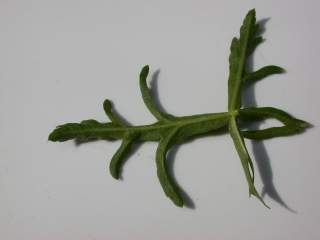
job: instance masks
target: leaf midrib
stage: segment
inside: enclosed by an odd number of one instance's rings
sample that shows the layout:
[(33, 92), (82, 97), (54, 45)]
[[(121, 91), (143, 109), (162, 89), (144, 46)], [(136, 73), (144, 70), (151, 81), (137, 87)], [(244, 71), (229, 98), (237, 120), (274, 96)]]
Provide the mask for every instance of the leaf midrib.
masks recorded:
[[(189, 117), (185, 117), (175, 118), (174, 120), (166, 122), (157, 122), (153, 124), (148, 125), (136, 126), (120, 127), (122, 126), (116, 127), (109, 127), (111, 126), (106, 127), (103, 123), (99, 124), (97, 127), (89, 126), (86, 128), (81, 129), (73, 130), (71, 128), (69, 132), (79, 133), (78, 132), (86, 133), (84, 132), (99, 132), (122, 131), (145, 131), (156, 130), (161, 131), (161, 129), (170, 128), (180, 128), (189, 125), (193, 124), (198, 123), (198, 124), (206, 122), (217, 121), (220, 119), (224, 121), (232, 116), (232, 113), (226, 112), (217, 113), (202, 115), (196, 115)], [(227, 125), (227, 120), (226, 123)]]

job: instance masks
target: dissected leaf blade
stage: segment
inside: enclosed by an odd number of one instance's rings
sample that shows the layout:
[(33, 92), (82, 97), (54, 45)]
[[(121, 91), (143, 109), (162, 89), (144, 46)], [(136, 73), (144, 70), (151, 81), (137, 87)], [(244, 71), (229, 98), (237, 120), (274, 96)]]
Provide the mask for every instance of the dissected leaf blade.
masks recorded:
[[(184, 204), (179, 187), (169, 173), (167, 165), (167, 153), (172, 145), (183, 143), (197, 137), (209, 134), (219, 134), (228, 128), (241, 162), (249, 188), (249, 194), (255, 196), (267, 207), (254, 185), (254, 167), (245, 145), (244, 137), (261, 140), (274, 137), (292, 135), (301, 132), (311, 125), (303, 121), (295, 118), (281, 110), (273, 108), (247, 108), (241, 109), (241, 96), (243, 85), (257, 81), (273, 74), (278, 74), (284, 72), (282, 68), (275, 66), (267, 66), (254, 72), (246, 72), (246, 62), (257, 46), (264, 41), (260, 35), (260, 26), (256, 22), (255, 9), (249, 11), (244, 20), (241, 28), (239, 38), (233, 38), (230, 49), (229, 64), (230, 72), (228, 82), (228, 112), (207, 114), (202, 114), (183, 117), (176, 117), (159, 110), (147, 85), (147, 79), (149, 71), (149, 65), (144, 66), (140, 73), (140, 88), (144, 103), (153, 116), (157, 119), (157, 122), (148, 125), (134, 126), (127, 126), (114, 111), (110, 100), (104, 101), (104, 109), (106, 114), (110, 119), (112, 123), (101, 123), (93, 119), (85, 120), (79, 123), (69, 123), (56, 127), (49, 136), (49, 141), (65, 141), (73, 139), (80, 142), (90, 140), (116, 140), (121, 139), (122, 143), (111, 160), (109, 168), (111, 175), (118, 180), (123, 162), (130, 154), (130, 149), (135, 142), (155, 141), (159, 143), (156, 153), (157, 174), (161, 185), (166, 195), (172, 200), (174, 204), (180, 207)], [(273, 117), (282, 122), (284, 126), (256, 130), (240, 131), (237, 120), (253, 122)]]

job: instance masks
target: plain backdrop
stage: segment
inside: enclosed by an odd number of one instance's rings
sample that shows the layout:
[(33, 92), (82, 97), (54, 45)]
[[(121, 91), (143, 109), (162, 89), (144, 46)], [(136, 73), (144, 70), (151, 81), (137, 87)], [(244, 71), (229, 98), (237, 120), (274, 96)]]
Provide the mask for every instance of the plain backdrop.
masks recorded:
[[(301, 1), (295, 0), (244, 1), (240, 0), (156, 1), (54, 0), (0, 0), (0, 238), (5, 240), (94, 239), (124, 240), (128, 239), (227, 240), (280, 239), (320, 239), (319, 147), (320, 133), (319, 74), (320, 2), (316, 0)], [(59, 124), (93, 118), (100, 121), (107, 121), (101, 105), (105, 98), (111, 99), (122, 116), (135, 125), (152, 123), (154, 119), (142, 102), (138, 84), (138, 74), (143, 65), (150, 64), (151, 74), (149, 80), (162, 106), (170, 113), (178, 116), (226, 111), (229, 45), (232, 37), (238, 35), (240, 26), (247, 10), (256, 8), (258, 18), (266, 28), (264, 35), (267, 41), (256, 50), (253, 61), (255, 69), (270, 64), (282, 65), (287, 70), (286, 74), (273, 76), (260, 82), (246, 94), (245, 103), (280, 108), (312, 123), (315, 127), (300, 135), (253, 143), (246, 141), (253, 158), (257, 174), (256, 181), (257, 189), (266, 193), (264, 198), (271, 210), (264, 207), (257, 199), (248, 197), (248, 190), (241, 164), (229, 135), (202, 138), (182, 146), (174, 151), (170, 164), (178, 183), (190, 197), (189, 207), (177, 208), (165, 197), (157, 178), (155, 164), (156, 143), (144, 143), (127, 162), (123, 170), (123, 180), (117, 182), (109, 174), (107, 165), (121, 142), (96, 142), (76, 146), (74, 142), (54, 143), (47, 141), (48, 134)], [(264, 126), (279, 123), (267, 122)]]

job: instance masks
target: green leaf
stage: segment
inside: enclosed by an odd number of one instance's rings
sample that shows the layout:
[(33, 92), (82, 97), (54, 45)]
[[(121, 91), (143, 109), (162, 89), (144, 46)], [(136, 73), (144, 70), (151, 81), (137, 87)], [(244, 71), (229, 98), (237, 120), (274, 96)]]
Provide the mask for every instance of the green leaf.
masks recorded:
[(271, 75), (276, 74), (280, 74), (285, 72), (286, 71), (282, 68), (277, 66), (271, 65), (262, 68), (254, 72), (249, 73), (244, 76), (243, 81), (246, 84), (250, 84), (260, 80)]
[[(89, 140), (122, 140), (121, 144), (111, 160), (109, 168), (111, 175), (118, 180), (123, 162), (131, 153), (130, 149), (134, 143), (154, 141), (159, 143), (156, 153), (157, 174), (161, 185), (165, 193), (177, 206), (181, 207), (184, 203), (178, 186), (170, 175), (167, 166), (167, 153), (171, 146), (184, 143), (193, 139), (203, 136), (220, 134), (229, 130), (242, 165), (249, 188), (249, 194), (257, 197), (265, 205), (254, 185), (254, 167), (245, 145), (244, 137), (254, 139), (263, 139), (300, 133), (311, 125), (303, 121), (295, 118), (283, 111), (275, 108), (247, 108), (241, 109), (241, 93), (243, 85), (257, 81), (272, 74), (282, 73), (283, 69), (276, 66), (268, 66), (254, 72), (249, 73), (245, 71), (247, 59), (254, 50), (264, 39), (259, 35), (260, 28), (255, 19), (255, 10), (250, 10), (243, 21), (239, 38), (233, 38), (231, 45), (231, 52), (229, 58), (229, 66), (230, 72), (228, 82), (228, 112), (202, 114), (180, 117), (176, 117), (158, 110), (147, 84), (149, 69), (147, 65), (142, 68), (139, 81), (141, 93), (146, 106), (157, 120), (155, 123), (135, 126), (127, 126), (113, 110), (111, 101), (105, 100), (103, 106), (106, 114), (112, 122), (102, 123), (92, 119), (82, 121), (78, 123), (69, 123), (58, 126), (49, 134), (49, 141), (65, 141), (73, 139), (80, 142), (85, 142)], [(282, 122), (285, 126), (252, 131), (239, 131), (238, 121), (254, 122), (272, 117)]]

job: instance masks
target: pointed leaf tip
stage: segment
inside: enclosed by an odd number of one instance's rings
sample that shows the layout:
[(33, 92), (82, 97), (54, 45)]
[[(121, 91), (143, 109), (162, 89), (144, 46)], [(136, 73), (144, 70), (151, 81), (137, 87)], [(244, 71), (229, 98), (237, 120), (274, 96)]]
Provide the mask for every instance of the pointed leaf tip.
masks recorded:
[(112, 106), (112, 102), (108, 99), (106, 99), (103, 104), (104, 109), (107, 110), (111, 110)]
[(106, 115), (108, 116), (112, 123), (116, 124), (120, 126), (124, 126), (126, 125), (122, 120), (113, 110), (113, 106), (112, 102), (108, 99), (106, 99), (103, 103), (103, 108), (105, 112)]
[(149, 71), (149, 65), (145, 65), (142, 69), (140, 73), (140, 75), (141, 77), (146, 76), (148, 75)]
[(298, 124), (300, 128), (304, 129), (308, 128), (312, 128), (313, 126), (311, 123), (301, 120), (300, 119)]
[(255, 16), (256, 15), (256, 11), (254, 7), (253, 9), (249, 10), (247, 14), (248, 15), (254, 15)]

